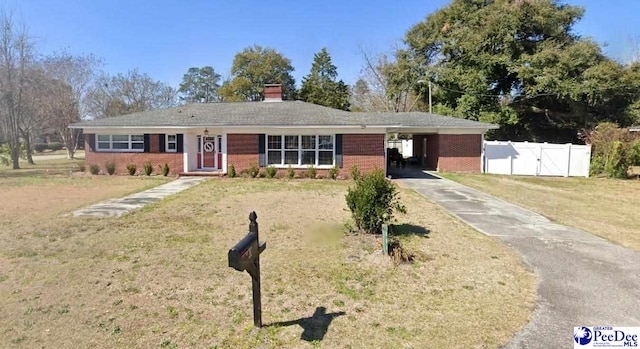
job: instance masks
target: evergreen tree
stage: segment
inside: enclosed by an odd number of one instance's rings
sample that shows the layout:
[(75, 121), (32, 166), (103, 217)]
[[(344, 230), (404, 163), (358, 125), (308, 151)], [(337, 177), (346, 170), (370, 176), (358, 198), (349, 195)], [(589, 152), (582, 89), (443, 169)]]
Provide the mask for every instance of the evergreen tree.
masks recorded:
[(427, 94), (418, 80), (430, 80), (434, 86), (434, 112), (499, 124), (501, 128), (492, 135), (503, 139), (559, 142), (577, 141), (579, 130), (594, 127), (599, 121), (610, 120), (624, 126), (631, 124), (637, 115), (634, 105), (640, 94), (640, 84), (633, 66), (624, 66), (606, 57), (597, 44), (573, 33), (572, 27), (583, 15), (583, 8), (564, 4), (557, 0), (453, 0), (449, 5), (435, 12), (409, 30), (405, 39), (408, 48), (397, 52), (396, 67), (391, 66), (387, 72), (390, 81), (397, 81), (398, 86), (412, 85), (426, 100)]
[(188, 72), (183, 76), (183, 80), (179, 87), (178, 91), (181, 95), (180, 99), (189, 103), (209, 103), (219, 101), (218, 90), (220, 86), (219, 83), (221, 76), (215, 72), (214, 68), (208, 66), (200, 68), (195, 67), (189, 68)]
[(337, 81), (337, 67), (332, 64), (331, 58), (326, 48), (324, 48), (314, 55), (314, 60), (309, 74), (303, 78), (302, 86), (299, 95), (300, 99), (307, 102), (344, 110), (349, 110), (350, 106), (350, 94), (349, 87), (341, 80)]

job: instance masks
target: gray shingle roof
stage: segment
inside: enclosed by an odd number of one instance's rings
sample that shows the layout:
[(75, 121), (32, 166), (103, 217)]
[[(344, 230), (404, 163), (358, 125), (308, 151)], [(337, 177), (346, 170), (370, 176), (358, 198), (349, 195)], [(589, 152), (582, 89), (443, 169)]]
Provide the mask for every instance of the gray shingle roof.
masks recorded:
[(469, 120), (420, 112), (389, 113), (355, 112), (349, 112), (317, 105), (300, 101), (285, 101), (283, 102), (258, 102), (191, 104), (171, 108), (154, 110), (113, 117), (75, 123), (71, 127), (77, 128), (90, 127), (181, 127), (192, 126), (196, 127), (235, 126), (352, 126), (356, 125), (377, 126), (385, 126), (401, 128), (460, 128), (493, 129), (496, 125)]

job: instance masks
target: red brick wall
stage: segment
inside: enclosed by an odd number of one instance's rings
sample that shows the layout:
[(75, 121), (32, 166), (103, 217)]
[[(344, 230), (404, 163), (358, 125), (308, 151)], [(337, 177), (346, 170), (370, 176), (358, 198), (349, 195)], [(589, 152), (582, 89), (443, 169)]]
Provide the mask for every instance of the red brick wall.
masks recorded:
[(366, 173), (376, 169), (385, 169), (385, 163), (384, 159), (385, 155), (384, 138), (385, 134), (344, 134), (342, 147), (343, 153), (343, 167), (340, 171), (340, 175), (345, 177), (350, 175), (351, 167), (355, 165), (359, 168), (361, 173)]
[(431, 134), (427, 135), (423, 134), (421, 135), (413, 135), (413, 156), (419, 157), (420, 164), (422, 164), (423, 150), (423, 142), (426, 137), (427, 141), (426, 159), (424, 163), (425, 168), (430, 170), (434, 170), (438, 167), (439, 151), (439, 135), (435, 134)]
[(438, 135), (439, 151), (438, 170), (452, 172), (481, 172), (482, 135), (476, 134), (472, 135)]
[(227, 165), (233, 165), (237, 172), (248, 168), (252, 165), (259, 165), (259, 134), (227, 134)]
[[(150, 137), (150, 150), (153, 151), (148, 153), (138, 152), (95, 152), (91, 150), (96, 145), (85, 146), (85, 160), (87, 171), (90, 165), (95, 164), (99, 166), (102, 173), (106, 173), (106, 163), (113, 160), (116, 164), (116, 174), (128, 174), (127, 169), (127, 164), (135, 164), (137, 168), (137, 173), (144, 173), (144, 164), (149, 161), (153, 166), (153, 173), (157, 174), (161, 174), (161, 168), (166, 162), (169, 167), (170, 175), (176, 175), (183, 171), (183, 153), (159, 153), (159, 136), (153, 133)], [(89, 135), (85, 133), (85, 144), (89, 145)]]

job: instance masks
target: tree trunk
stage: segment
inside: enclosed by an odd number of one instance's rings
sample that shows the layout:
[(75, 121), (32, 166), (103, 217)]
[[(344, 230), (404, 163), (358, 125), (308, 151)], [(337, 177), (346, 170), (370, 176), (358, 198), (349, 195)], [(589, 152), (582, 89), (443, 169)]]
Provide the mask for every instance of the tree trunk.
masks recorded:
[(30, 132), (26, 131), (23, 135), (25, 145), (25, 149), (27, 161), (29, 165), (34, 165), (34, 163), (32, 155), (32, 147), (31, 136)]
[(67, 156), (68, 160), (74, 159), (75, 154), (77, 147), (77, 136), (78, 132), (74, 130), (70, 129), (66, 129), (58, 132), (62, 141), (66, 148)]
[(20, 143), (17, 143), (17, 147), (16, 144), (10, 144), (11, 152), (12, 168), (15, 170), (20, 168), (19, 164), (20, 156)]

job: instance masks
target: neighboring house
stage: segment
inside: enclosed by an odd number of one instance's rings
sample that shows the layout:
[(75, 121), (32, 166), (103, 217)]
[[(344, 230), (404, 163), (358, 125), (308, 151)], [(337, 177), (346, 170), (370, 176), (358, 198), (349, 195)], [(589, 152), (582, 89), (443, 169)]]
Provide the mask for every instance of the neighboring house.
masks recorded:
[(126, 173), (126, 164), (136, 164), (140, 170), (147, 161), (154, 165), (154, 172), (166, 162), (172, 174), (225, 174), (231, 164), (239, 172), (255, 165), (262, 167), (270, 166), (285, 169), (291, 166), (300, 172), (313, 165), (322, 175), (335, 166), (340, 168), (340, 175), (348, 176), (352, 166), (357, 166), (363, 173), (378, 168), (386, 170), (386, 149), (388, 136), (399, 133), (413, 135), (414, 155), (425, 168), (456, 172), (481, 172), (482, 135), (489, 129), (495, 129), (496, 125), (420, 112), (400, 113), (358, 113), (339, 110), (299, 101), (282, 101), (280, 85), (266, 85), (264, 102), (193, 104), (77, 123), (70, 126), (84, 131), (86, 165), (96, 164), (103, 168), (108, 161), (116, 161), (117, 173)]
[(629, 128), (629, 131), (636, 132), (640, 132), (640, 125), (636, 126), (634, 126)]

